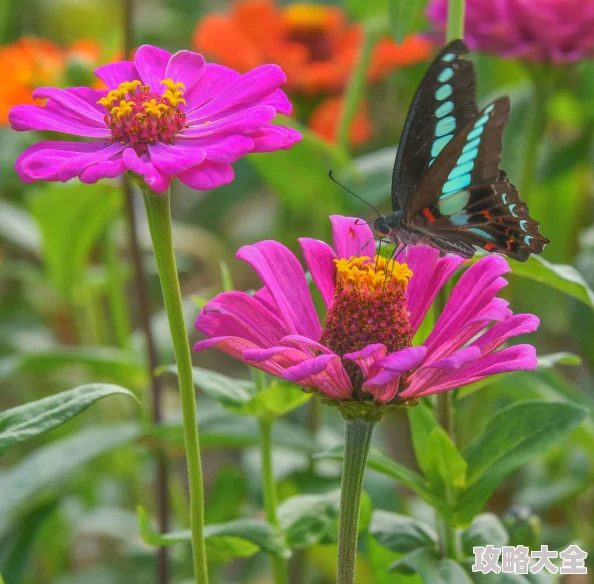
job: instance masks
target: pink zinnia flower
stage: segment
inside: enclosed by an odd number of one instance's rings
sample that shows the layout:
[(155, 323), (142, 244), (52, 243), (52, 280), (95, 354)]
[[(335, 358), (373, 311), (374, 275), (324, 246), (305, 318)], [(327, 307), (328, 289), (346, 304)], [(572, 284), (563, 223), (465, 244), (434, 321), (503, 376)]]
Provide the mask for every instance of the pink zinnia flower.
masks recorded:
[(409, 247), (407, 265), (377, 257), (372, 260), (375, 248), (371, 229), (352, 218), (332, 216), (334, 248), (321, 241), (306, 238), (299, 240), (307, 266), (328, 310), (324, 326), (319, 320), (302, 266), (292, 252), (276, 241), (264, 241), (241, 248), (236, 257), (249, 262), (265, 284), (253, 296), (237, 291), (221, 293), (207, 304), (197, 318), (196, 327), (209, 338), (196, 343), (195, 351), (217, 348), (248, 364), (317, 392), (332, 400), (363, 402), (381, 405), (404, 402), (435, 393), (454, 389), (498, 373), (533, 368), (537, 365), (534, 346), (525, 344), (499, 349), (511, 337), (534, 331), (540, 322), (536, 316), (528, 314), (513, 315), (506, 301), (495, 296), (506, 283), (502, 276), (511, 269), (500, 256), (487, 256), (468, 268), (454, 287), (444, 309), (431, 333), (421, 346), (412, 346), (412, 340), (437, 294), (464, 260), (456, 256), (439, 257), (438, 250), (425, 247)]
[[(570, 62), (594, 56), (594, 2), (581, 0), (466, 0), (465, 39), (472, 49), (507, 57), (515, 57), (533, 61), (556, 62)], [(445, 30), (447, 18), (447, 0), (432, 0), (427, 10), (427, 15), (441, 30)]]
[(287, 79), (277, 65), (264, 65), (242, 75), (229, 68), (205, 62), (200, 54), (183, 50), (174, 54), (153, 46), (146, 45), (138, 48), (133, 61), (116, 62), (98, 68), (95, 73), (109, 89), (99, 91), (86, 87), (63, 89), (44, 87), (35, 90), (33, 97), (47, 100), (43, 106), (22, 105), (11, 108), (9, 119), (13, 129), (51, 131), (87, 138), (92, 141), (43, 141), (25, 150), (16, 161), (16, 169), (23, 182), (39, 180), (65, 182), (77, 176), (85, 183), (93, 183), (102, 178), (113, 178), (129, 170), (143, 177), (148, 187), (157, 193), (165, 191), (175, 175), (187, 186), (199, 190), (210, 189), (231, 182), (234, 176), (231, 164), (250, 152), (266, 152), (289, 148), (302, 137), (295, 130), (270, 124), (277, 113), (290, 114), (291, 104), (279, 88)]

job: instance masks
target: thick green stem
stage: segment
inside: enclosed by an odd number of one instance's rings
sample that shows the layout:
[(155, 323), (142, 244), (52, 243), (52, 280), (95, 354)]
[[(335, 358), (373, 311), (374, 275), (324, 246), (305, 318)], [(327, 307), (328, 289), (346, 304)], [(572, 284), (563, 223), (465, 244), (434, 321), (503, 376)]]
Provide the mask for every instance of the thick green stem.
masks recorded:
[(442, 557), (460, 561), (460, 546), (458, 533), (456, 528), (451, 525), (443, 518), (439, 518), (438, 521)]
[[(275, 527), (279, 526), (277, 515), (277, 499), (276, 486), (273, 473), (272, 458), (272, 430), (273, 420), (263, 418), (259, 420), (260, 434), (260, 442), (262, 465), (262, 484), (264, 504), (267, 522)], [(277, 556), (270, 555), (270, 559), (273, 575), (273, 580), (274, 584), (288, 584), (288, 565), (286, 560)]]
[(204, 509), (203, 484), (198, 431), (196, 419), (196, 405), (192, 372), (191, 353), (184, 320), (182, 301), (172, 239), (169, 193), (159, 194), (143, 189), (144, 199), (148, 221), (172, 339), (178, 374), (190, 492), (190, 518), (195, 576), (197, 584), (208, 584), (207, 564), (204, 537)]
[(448, 0), (448, 14), (446, 36), (446, 42), (450, 42), (456, 39), (463, 39), (464, 35), (465, 4), (465, 0)]
[(358, 61), (352, 73), (345, 93), (342, 111), (339, 123), (338, 134), (338, 144), (341, 150), (345, 152), (349, 152), (349, 136), (351, 124), (357, 112), (365, 90), (365, 85), (366, 77), (375, 43), (377, 39), (377, 33), (368, 25), (363, 27), (363, 37)]
[(358, 527), (363, 484), (366, 466), (373, 432), (376, 422), (369, 422), (358, 418), (345, 420), (345, 445), (341, 491), (339, 539), (338, 542), (338, 555), (337, 584), (354, 584), (357, 553)]

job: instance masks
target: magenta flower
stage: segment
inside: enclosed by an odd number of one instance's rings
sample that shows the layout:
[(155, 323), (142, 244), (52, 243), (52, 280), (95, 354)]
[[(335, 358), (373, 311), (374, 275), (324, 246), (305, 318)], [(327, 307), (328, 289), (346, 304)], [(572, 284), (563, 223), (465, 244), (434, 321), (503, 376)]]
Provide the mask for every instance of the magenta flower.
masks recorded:
[(195, 344), (195, 351), (217, 348), (250, 365), (338, 401), (367, 401), (382, 405), (401, 402), (460, 387), (498, 373), (535, 368), (536, 362), (535, 347), (525, 344), (499, 349), (509, 338), (533, 331), (539, 326), (538, 317), (528, 314), (513, 315), (506, 301), (496, 296), (506, 282), (502, 276), (510, 270), (506, 260), (497, 256), (487, 256), (468, 268), (455, 285), (444, 309), (431, 333), (421, 346), (412, 346), (412, 340), (438, 292), (463, 262), (456, 255), (440, 258), (437, 250), (424, 247), (408, 248), (408, 265), (374, 256), (373, 234), (368, 226), (357, 224), (355, 218), (332, 216), (332, 220), (334, 248), (321, 241), (304, 238), (300, 242), (307, 266), (328, 310), (324, 327), (320, 324), (302, 266), (292, 252), (276, 241), (265, 241), (240, 248), (237, 257), (248, 262), (262, 279), (264, 286), (252, 296), (238, 291), (222, 293), (206, 304), (196, 321), (197, 328), (209, 338)]
[(231, 164), (248, 153), (287, 149), (302, 138), (296, 130), (270, 124), (277, 113), (290, 114), (292, 105), (279, 87), (287, 80), (285, 75), (277, 65), (264, 65), (242, 75), (224, 66), (206, 63), (200, 54), (182, 50), (174, 54), (147, 44), (138, 49), (133, 61), (116, 62), (98, 68), (95, 73), (109, 88), (99, 91), (86, 87), (63, 89), (43, 87), (34, 91), (34, 97), (46, 99), (45, 106), (19, 105), (10, 110), (9, 119), (13, 128), (20, 131), (31, 130), (52, 131), (90, 139), (90, 141), (43, 141), (25, 150), (16, 161), (16, 169), (23, 182), (40, 180), (65, 182), (78, 176), (83, 183), (94, 183), (103, 178), (113, 178), (129, 170), (143, 177), (148, 187), (157, 193), (165, 191), (175, 175), (187, 186), (201, 191), (232, 182), (234, 174)]
[[(569, 62), (594, 57), (594, 3), (582, 0), (466, 0), (465, 39), (471, 48), (483, 52), (541, 62)], [(431, 0), (426, 14), (440, 30), (445, 30), (447, 18), (447, 0)]]

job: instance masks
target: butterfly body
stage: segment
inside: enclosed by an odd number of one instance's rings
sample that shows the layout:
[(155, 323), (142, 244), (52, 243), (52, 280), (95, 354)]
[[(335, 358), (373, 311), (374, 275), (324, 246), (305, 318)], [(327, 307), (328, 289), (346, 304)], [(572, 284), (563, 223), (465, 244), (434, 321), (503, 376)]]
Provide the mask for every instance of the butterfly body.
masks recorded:
[(466, 57), (468, 49), (462, 41), (456, 40), (449, 44), (438, 56), (430, 67), (416, 93), (407, 118), (395, 161), (392, 183), (392, 213), (380, 217), (374, 224), (375, 231), (395, 244), (428, 246), (469, 258), (474, 255), (476, 247), (524, 261), (533, 253), (539, 253), (549, 241), (540, 234), (537, 222), (530, 218), (527, 206), (520, 199), (516, 188), (500, 168), (503, 130), (509, 118), (510, 105), (508, 97), (500, 98), (479, 112), (476, 100), (474, 65)]

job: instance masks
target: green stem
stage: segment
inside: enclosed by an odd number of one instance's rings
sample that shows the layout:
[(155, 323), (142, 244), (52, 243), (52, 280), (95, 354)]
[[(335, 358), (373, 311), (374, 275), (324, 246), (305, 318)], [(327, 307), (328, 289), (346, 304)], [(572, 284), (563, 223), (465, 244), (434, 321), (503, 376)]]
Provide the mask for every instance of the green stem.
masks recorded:
[(464, 39), (464, 33), (465, 5), (465, 0), (448, 0), (448, 14), (446, 34), (446, 42), (450, 42), (456, 39)]
[(172, 339), (178, 374), (183, 422), (184, 437), (190, 488), (190, 519), (195, 577), (197, 584), (208, 584), (207, 564), (204, 537), (204, 500), (198, 429), (196, 419), (196, 405), (192, 372), (191, 353), (185, 325), (181, 294), (173, 246), (171, 221), (169, 192), (160, 194), (143, 189), (146, 212), (168, 320)]
[(341, 489), (340, 516), (338, 547), (338, 557), (337, 584), (354, 584), (357, 553), (358, 528), (363, 484), (368, 455), (373, 432), (376, 422), (370, 422), (357, 418), (355, 419), (345, 420), (345, 443), (343, 469)]
[(366, 77), (374, 47), (378, 36), (376, 32), (368, 25), (363, 27), (363, 37), (358, 61), (352, 73), (345, 93), (343, 105), (338, 131), (338, 145), (341, 150), (345, 152), (349, 152), (349, 136), (351, 124), (358, 109), (365, 90), (365, 85)]
[(549, 87), (547, 83), (540, 80), (537, 75), (533, 75), (533, 97), (530, 103), (530, 110), (528, 113), (527, 128), (524, 133), (525, 137), (523, 166), (521, 171), (519, 183), (519, 192), (525, 197), (529, 197), (535, 179), (540, 150), (546, 127), (546, 107)]
[[(277, 499), (276, 486), (273, 473), (272, 458), (272, 430), (273, 420), (266, 418), (259, 419), (260, 435), (260, 444), (262, 463), (262, 484), (264, 504), (267, 522), (275, 527), (279, 526), (277, 515)], [(288, 584), (288, 567), (286, 559), (271, 555), (270, 558), (273, 575), (273, 580), (274, 584)]]
[(115, 235), (112, 229), (108, 229), (105, 233), (103, 251), (104, 249), (104, 258), (109, 278), (108, 297), (114, 330), (119, 348), (126, 348), (128, 344), (131, 329), (125, 292), (125, 269), (121, 262), (119, 257)]
[(460, 561), (460, 547), (457, 529), (448, 523), (445, 519), (439, 518), (438, 523), (440, 535), (440, 539), (442, 556), (456, 561)]

